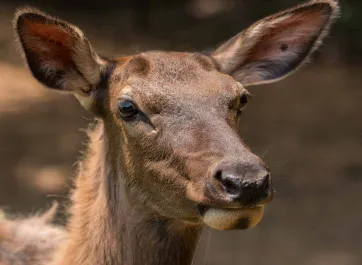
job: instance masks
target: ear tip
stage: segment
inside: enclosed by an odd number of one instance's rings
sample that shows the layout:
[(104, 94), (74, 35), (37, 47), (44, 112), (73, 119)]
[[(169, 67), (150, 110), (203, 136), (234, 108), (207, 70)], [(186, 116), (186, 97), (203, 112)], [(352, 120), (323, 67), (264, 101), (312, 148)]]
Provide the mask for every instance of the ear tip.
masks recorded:
[(16, 29), (23, 23), (25, 19), (42, 21), (46, 19), (47, 15), (39, 10), (39, 9), (29, 6), (25, 6), (17, 9), (14, 15), (13, 24), (14, 28)]
[(39, 9), (29, 6), (23, 6), (25, 7), (18, 8), (15, 13), (14, 18), (14, 20), (16, 20), (20, 19), (24, 17), (35, 15), (40, 15), (42, 13)]
[(325, 7), (325, 11), (329, 13), (327, 14), (333, 18), (334, 18), (338, 17), (340, 14), (340, 5), (339, 0), (316, 0), (312, 1), (312, 4), (319, 4), (324, 6)]

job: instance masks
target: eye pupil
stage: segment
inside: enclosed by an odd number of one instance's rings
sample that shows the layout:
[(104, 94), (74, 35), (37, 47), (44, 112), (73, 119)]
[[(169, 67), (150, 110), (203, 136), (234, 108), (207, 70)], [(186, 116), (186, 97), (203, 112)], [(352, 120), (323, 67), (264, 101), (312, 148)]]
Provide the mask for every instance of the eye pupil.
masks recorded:
[(241, 96), (240, 100), (241, 104), (245, 105), (246, 104), (248, 103), (248, 96), (245, 94)]
[(134, 116), (138, 113), (138, 111), (136, 107), (131, 101), (126, 100), (119, 102), (119, 111), (122, 118), (128, 119)]

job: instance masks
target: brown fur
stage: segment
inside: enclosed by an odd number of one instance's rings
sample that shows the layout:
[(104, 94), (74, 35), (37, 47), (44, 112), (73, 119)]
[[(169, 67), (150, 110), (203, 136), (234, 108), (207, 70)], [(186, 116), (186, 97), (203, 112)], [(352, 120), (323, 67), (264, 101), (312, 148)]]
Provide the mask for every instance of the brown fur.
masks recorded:
[[(71, 217), (68, 225), (69, 237), (59, 247), (50, 265), (91, 265), (95, 264), (114, 265), (190, 265), (201, 229), (206, 223), (201, 207), (220, 209), (208, 218), (226, 218), (223, 212), (228, 211), (228, 218), (234, 218), (231, 212), (243, 213), (244, 202), (232, 200), (214, 176), (219, 167), (230, 164), (244, 183), (257, 183), (268, 173), (264, 162), (246, 147), (237, 132), (240, 112), (245, 106), (239, 98), (248, 93), (241, 83), (249, 85), (277, 81), (299, 67), (320, 44), (338, 10), (337, 2), (330, 0), (320, 0), (308, 3), (257, 22), (244, 32), (234, 37), (209, 56), (193, 53), (168, 52), (154, 51), (117, 59), (101, 59), (93, 50), (79, 29), (72, 25), (39, 12), (26, 9), (17, 13), (15, 27), (29, 67), (35, 78), (49, 88), (73, 92), (84, 106), (98, 116), (96, 124), (91, 131), (87, 154), (80, 163), (72, 198)], [(132, 100), (139, 113), (129, 121), (120, 114), (120, 104), (126, 100)], [(227, 229), (250, 228), (249, 217), (231, 220)], [(257, 201), (251, 207), (263, 205), (272, 199), (270, 195)], [(26, 265), (35, 264), (30, 261)]]

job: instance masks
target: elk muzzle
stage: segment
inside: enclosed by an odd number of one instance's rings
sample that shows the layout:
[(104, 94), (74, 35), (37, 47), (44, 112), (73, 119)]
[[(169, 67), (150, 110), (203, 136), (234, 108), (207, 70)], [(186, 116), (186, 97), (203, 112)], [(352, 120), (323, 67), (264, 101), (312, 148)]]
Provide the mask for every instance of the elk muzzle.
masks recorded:
[(265, 204), (272, 200), (273, 194), (271, 179), (270, 174), (262, 160), (253, 154), (243, 159), (226, 158), (219, 162), (209, 171), (204, 191), (211, 202), (211, 205), (200, 205), (199, 208), (204, 223), (211, 227), (219, 230), (240, 229), (245, 229), (250, 228), (259, 223), (263, 216)]

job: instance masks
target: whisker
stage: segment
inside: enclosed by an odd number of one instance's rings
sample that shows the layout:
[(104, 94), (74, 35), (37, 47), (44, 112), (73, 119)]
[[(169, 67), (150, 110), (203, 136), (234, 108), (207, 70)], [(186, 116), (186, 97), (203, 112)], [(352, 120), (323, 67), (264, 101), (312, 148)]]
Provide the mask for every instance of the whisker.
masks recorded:
[(202, 238), (205, 230), (202, 230), (200, 237), (196, 246), (195, 252), (194, 252), (192, 260), (191, 265), (193, 265), (196, 255), (198, 249)]
[(205, 252), (204, 265), (206, 265), (208, 260), (207, 261), (209, 247), (210, 243), (209, 245), (211, 238), (211, 232), (209, 228), (208, 231), (209, 232), (208, 235), (206, 248)]
[(260, 158), (264, 159), (264, 158), (268, 152), (268, 149), (266, 148), (262, 150), (259, 155)]

